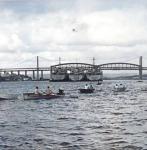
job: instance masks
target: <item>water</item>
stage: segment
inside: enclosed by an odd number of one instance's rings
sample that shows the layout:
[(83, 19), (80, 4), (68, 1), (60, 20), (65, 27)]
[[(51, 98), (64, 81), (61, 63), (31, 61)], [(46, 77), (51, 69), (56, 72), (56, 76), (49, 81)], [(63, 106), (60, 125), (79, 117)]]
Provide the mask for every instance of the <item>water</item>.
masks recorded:
[[(12, 100), (0, 101), (0, 150), (138, 150), (147, 149), (147, 91), (141, 91), (141, 88), (147, 87), (147, 80), (142, 83), (135, 81), (122, 81), (120, 82), (125, 83), (130, 91), (116, 94), (112, 90), (113, 85), (119, 81), (104, 81), (104, 84), (100, 86), (93, 82), (93, 84), (96, 89), (95, 93), (86, 95), (84, 94), (79, 94), (76, 89), (85, 85), (86, 83), (82, 82), (68, 83), (51, 83), (47, 82), (12, 82), (0, 83), (0, 94), (13, 96)], [(16, 96), (20, 95), (24, 92), (31, 92), (37, 84), (44, 91), (48, 84), (56, 91), (60, 87), (64, 88), (67, 96), (61, 99), (29, 101), (25, 101), (20, 98), (16, 100)], [(70, 98), (69, 95), (70, 94), (79, 96), (79, 98)]]

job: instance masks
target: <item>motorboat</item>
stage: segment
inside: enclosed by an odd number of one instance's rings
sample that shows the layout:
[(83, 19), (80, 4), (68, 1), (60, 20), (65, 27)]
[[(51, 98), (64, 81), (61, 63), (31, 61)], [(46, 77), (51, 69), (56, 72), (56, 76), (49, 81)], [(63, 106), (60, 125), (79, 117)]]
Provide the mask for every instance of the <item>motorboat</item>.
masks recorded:
[(41, 94), (27, 93), (23, 93), (23, 99), (26, 100), (33, 100), (46, 99), (47, 100), (59, 98), (64, 96), (63, 95), (57, 94)]
[(93, 93), (95, 89), (93, 88), (89, 88), (87, 89), (77, 89), (81, 92), (79, 93)]

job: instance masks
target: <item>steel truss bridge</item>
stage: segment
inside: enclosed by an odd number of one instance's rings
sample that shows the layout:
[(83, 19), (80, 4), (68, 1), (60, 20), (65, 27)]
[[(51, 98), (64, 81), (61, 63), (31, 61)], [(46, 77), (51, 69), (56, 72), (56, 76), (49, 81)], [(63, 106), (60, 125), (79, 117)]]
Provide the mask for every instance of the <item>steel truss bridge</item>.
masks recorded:
[(97, 72), (101, 72), (99, 71), (101, 70), (99, 66), (90, 64), (82, 63), (63, 63), (65, 64), (60, 64), (52, 66), (51, 67), (51, 73), (56, 74), (63, 74), (67, 73), (72, 74), (81, 74), (85, 73), (94, 74)]
[(140, 65), (128, 63), (108, 63), (106, 64), (97, 65), (103, 70), (139, 70), (139, 67)]
[(48, 72), (51, 74), (58, 74), (59, 72), (63, 74), (66, 73), (75, 74), (80, 73), (78, 74), (85, 73), (89, 73), (94, 74), (98, 71), (102, 70), (138, 70), (139, 72), (139, 79), (142, 79), (142, 72), (143, 70), (147, 70), (147, 67), (143, 67), (142, 64), (142, 55), (139, 59), (139, 64), (127, 63), (120, 62), (116, 63), (109, 63), (97, 65), (90, 64), (84, 63), (70, 63), (58, 64), (53, 66), (45, 67), (39, 67), (39, 65), (36, 66), (38, 67), (28, 68), (2, 68), (0, 69), (0, 73), (6, 73), (6, 72), (11, 74), (15, 73), (18, 75), (23, 74), (27, 76), (28, 74), (28, 72), (32, 72), (32, 75), (34, 80), (39, 80), (41, 77), (43, 80), (44, 76), (44, 72)]

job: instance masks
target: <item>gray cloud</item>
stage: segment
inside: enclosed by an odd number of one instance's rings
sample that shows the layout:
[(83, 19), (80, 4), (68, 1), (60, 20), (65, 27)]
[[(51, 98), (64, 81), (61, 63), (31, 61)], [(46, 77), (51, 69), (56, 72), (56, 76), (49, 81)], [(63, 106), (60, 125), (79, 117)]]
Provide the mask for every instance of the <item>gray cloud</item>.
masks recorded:
[(133, 41), (129, 42), (129, 41), (125, 43), (125, 42), (120, 43), (118, 42), (114, 43), (112, 42), (108, 43), (110, 42), (100, 42), (102, 43), (98, 42), (87, 42), (89, 41), (81, 42), (70, 43), (64, 44), (60, 43), (57, 45), (66, 46), (72, 46), (76, 47), (81, 46), (88, 46), (93, 47), (97, 46), (101, 47), (105, 46), (106, 47), (134, 47), (140, 45), (147, 45), (147, 40), (145, 41), (146, 40), (142, 41), (144, 40), (140, 41)]
[(8, 9), (21, 14), (26, 13), (45, 13), (49, 12), (68, 11), (75, 11), (75, 13), (85, 11), (83, 12), (99, 11), (104, 11), (112, 9), (116, 9), (120, 10), (125, 9), (129, 9), (135, 7), (137, 8), (140, 7), (146, 8), (147, 6), (147, 1), (145, 0), (127, 0), (123, 1), (113, 0), (90, 0), (0, 0), (0, 5), (1, 9)]
[(5, 9), (10, 10), (16, 13), (20, 13), (20, 14), (25, 16), (26, 15), (30, 13), (39, 14), (39, 13), (41, 14), (51, 12), (61, 11), (62, 10), (69, 11), (76, 1), (70, 0), (66, 1), (68, 0), (60, 0), (62, 1), (58, 0), (1, 0), (0, 3), (0, 7), (1, 9)]

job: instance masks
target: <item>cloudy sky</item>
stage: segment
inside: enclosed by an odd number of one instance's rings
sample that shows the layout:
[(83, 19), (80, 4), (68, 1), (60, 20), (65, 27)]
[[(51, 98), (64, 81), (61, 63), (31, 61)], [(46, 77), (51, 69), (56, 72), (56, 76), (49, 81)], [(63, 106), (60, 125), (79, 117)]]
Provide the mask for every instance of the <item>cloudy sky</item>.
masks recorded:
[(59, 57), (61, 57), (62, 62), (81, 62), (92, 63), (92, 58), (95, 57), (97, 64), (112, 62), (127, 62), (138, 63), (138, 57), (142, 55), (144, 58), (144, 65), (147, 64), (147, 0), (0, 0), (0, 67), (14, 67), (17, 65), (25, 65), (35, 59), (37, 55), (40, 56), (42, 61), (47, 64), (56, 64)]

